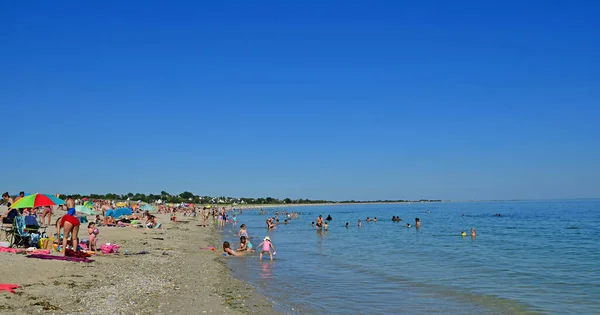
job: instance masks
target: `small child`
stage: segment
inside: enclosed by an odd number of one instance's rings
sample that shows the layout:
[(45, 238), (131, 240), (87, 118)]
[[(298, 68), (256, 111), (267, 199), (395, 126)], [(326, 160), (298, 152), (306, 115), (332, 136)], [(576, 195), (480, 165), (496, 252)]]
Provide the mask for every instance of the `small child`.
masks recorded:
[(88, 225), (89, 242), (89, 246), (90, 250), (95, 251), (97, 250), (97, 235), (99, 234), (99, 230), (95, 227), (95, 223), (94, 222), (90, 222)]
[(237, 219), (235, 214), (233, 214), (233, 216), (231, 220), (233, 226), (235, 227), (237, 222)]
[[(276, 253), (275, 248), (272, 243), (269, 236), (266, 236), (263, 241), (263, 242), (259, 244), (259, 247), (262, 246), (262, 249), (259, 258), (259, 260), (262, 260), (263, 256), (263, 253), (269, 253), (270, 259), (272, 262), (273, 258), (273, 254), (275, 254)], [(273, 250), (273, 252), (271, 252), (271, 247)]]
[(315, 222), (313, 220), (312, 225), (313, 229), (315, 226)]
[(245, 224), (241, 224), (240, 229), (240, 231), (238, 233), (238, 237), (246, 236), (244, 237), (249, 238), (248, 233), (246, 229), (246, 225)]
[(324, 224), (324, 230), (327, 231), (328, 231), (328, 221), (325, 221)]
[(241, 236), (240, 239), (240, 246), (238, 249), (238, 251), (244, 251), (253, 252), (252, 245), (246, 238), (245, 236)]
[(360, 219), (358, 219), (358, 227), (362, 227), (362, 223)]

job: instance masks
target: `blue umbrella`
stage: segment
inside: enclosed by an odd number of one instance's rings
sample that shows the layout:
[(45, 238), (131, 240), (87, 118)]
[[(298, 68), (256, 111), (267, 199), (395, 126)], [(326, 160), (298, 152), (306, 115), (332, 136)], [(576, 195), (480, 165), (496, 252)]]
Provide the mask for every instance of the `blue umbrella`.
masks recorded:
[(114, 217), (117, 218), (126, 215), (131, 215), (132, 213), (132, 209), (128, 208), (119, 208), (115, 210), (114, 211)]

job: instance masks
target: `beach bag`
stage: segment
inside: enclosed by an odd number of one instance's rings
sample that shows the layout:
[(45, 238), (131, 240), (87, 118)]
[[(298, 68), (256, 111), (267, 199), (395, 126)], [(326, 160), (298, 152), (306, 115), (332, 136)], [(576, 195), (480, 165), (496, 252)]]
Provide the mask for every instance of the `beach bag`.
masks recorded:
[(41, 249), (47, 249), (48, 244), (49, 240), (49, 238), (41, 238), (38, 243), (38, 245), (37, 247)]
[(57, 239), (53, 236), (49, 236), (51, 237), (48, 237), (48, 241), (45, 248), (43, 248), (41, 249), (52, 250), (55, 244), (54, 245), (54, 241)]
[(119, 245), (107, 243), (108, 244), (101, 245), (100, 249), (103, 254), (106, 254), (117, 253), (120, 247)]

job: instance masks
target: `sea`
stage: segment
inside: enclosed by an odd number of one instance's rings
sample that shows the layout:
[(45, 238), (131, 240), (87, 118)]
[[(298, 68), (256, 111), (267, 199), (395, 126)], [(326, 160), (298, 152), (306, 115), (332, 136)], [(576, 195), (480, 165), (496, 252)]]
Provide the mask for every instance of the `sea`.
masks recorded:
[[(236, 235), (240, 223), (245, 223), (255, 249), (265, 236), (270, 236), (277, 252), (272, 262), (266, 257), (260, 262), (257, 254), (244, 257), (228, 257), (228, 263), (235, 277), (252, 284), (259, 292), (272, 300), (277, 310), (290, 314), (528, 314), (600, 314), (600, 199), (578, 200), (372, 204), (302, 207), (265, 208), (267, 215), (260, 215), (258, 210), (249, 210), (237, 213), (238, 227), (228, 225), (224, 230), (224, 238), (236, 246), (240, 243)], [(274, 217), (276, 211), (299, 212), (299, 217), (284, 225), (284, 215), (279, 215), (280, 225), (268, 232), (265, 221), (269, 215)], [(310, 225), (320, 215), (332, 217), (328, 231), (318, 231)], [(421, 229), (414, 228), (415, 217), (421, 220)], [(377, 222), (364, 222), (367, 217), (377, 217)], [(392, 216), (400, 216), (402, 222), (392, 222)], [(471, 238), (470, 228), (476, 229), (477, 237)], [(362, 228), (356, 223), (362, 219)], [(460, 236), (463, 230), (468, 236)]]

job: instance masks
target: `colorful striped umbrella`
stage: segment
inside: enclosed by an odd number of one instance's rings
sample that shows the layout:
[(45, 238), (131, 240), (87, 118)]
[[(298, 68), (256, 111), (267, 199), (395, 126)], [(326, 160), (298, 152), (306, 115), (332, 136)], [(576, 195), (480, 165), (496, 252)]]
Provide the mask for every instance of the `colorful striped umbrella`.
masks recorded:
[(51, 195), (39, 194), (32, 194), (34, 195), (27, 196), (20, 199), (10, 207), (14, 209), (23, 208), (32, 208), (46, 206), (51, 206), (65, 204), (65, 201)]
[(94, 203), (90, 201), (88, 201), (84, 203), (83, 206), (88, 208), (93, 209), (94, 205)]

